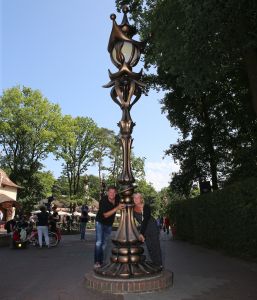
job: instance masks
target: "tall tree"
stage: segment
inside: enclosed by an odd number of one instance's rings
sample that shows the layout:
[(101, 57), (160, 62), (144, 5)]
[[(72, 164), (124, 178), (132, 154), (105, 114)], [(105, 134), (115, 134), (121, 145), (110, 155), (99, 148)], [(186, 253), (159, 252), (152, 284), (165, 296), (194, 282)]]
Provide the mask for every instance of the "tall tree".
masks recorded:
[(45, 199), (52, 194), (52, 188), (55, 181), (55, 179), (53, 175), (50, 171), (41, 171), (34, 173), (32, 177), (30, 179), (30, 186), (26, 185), (26, 194), (24, 193), (22, 198), (19, 199), (19, 203), (21, 204), (21, 208), (23, 212), (29, 213), (34, 210), (36, 205), (37, 205), (40, 200)]
[(105, 128), (99, 128), (97, 131), (97, 142), (93, 153), (94, 155), (94, 163), (97, 165), (99, 182), (101, 181), (102, 176), (102, 172), (107, 169), (105, 162), (106, 159), (112, 157), (111, 153), (113, 148), (115, 148), (116, 141), (116, 137), (113, 131)]
[(176, 145), (172, 145), (167, 152), (180, 161), (181, 169), (180, 174), (174, 178), (181, 187), (185, 181), (190, 184), (196, 177), (211, 177), (213, 186), (216, 189), (220, 180), (232, 178), (235, 171), (242, 175), (246, 165), (252, 165), (251, 171), (256, 174), (257, 162), (256, 149), (256, 119), (253, 108), (257, 111), (256, 84), (257, 64), (255, 63), (257, 55), (257, 20), (256, 16), (257, 6), (257, 1), (238, 0), (219, 1), (209, 0), (205, 2), (173, 0), (128, 0), (122, 1), (116, 0), (118, 7), (123, 4), (130, 4), (132, 8), (132, 17), (138, 27), (143, 38), (151, 38), (145, 52), (145, 62), (146, 68), (154, 64), (157, 68), (157, 75), (148, 76), (149, 84), (155, 87), (161, 87), (168, 92), (162, 102), (163, 110), (167, 114), (172, 126), (179, 128), (182, 136)]
[(149, 43), (146, 56), (146, 62), (156, 64), (160, 67), (165, 69), (170, 73), (176, 74), (178, 83), (184, 87), (188, 94), (192, 95), (203, 89), (208, 89), (209, 84), (216, 82), (220, 75), (229, 72), (239, 65), (248, 77), (248, 87), (251, 93), (251, 99), (257, 116), (257, 29), (257, 2), (245, 0), (229, 0), (225, 1), (208, 0), (203, 2), (191, 0), (186, 1), (178, 0), (115, 0), (119, 9), (124, 4), (131, 4), (133, 19), (136, 25), (140, 28), (140, 32), (144, 38), (148, 37), (151, 33), (151, 43)]
[(91, 118), (85, 117), (77, 117), (74, 119), (69, 116), (65, 116), (65, 123), (69, 125), (69, 132), (68, 136), (64, 136), (63, 139), (62, 144), (59, 148), (57, 157), (64, 160), (63, 168), (63, 172), (65, 176), (67, 176), (69, 184), (69, 192), (70, 196), (76, 195), (78, 193), (81, 175), (87, 170), (89, 166), (93, 164), (94, 160), (93, 152), (97, 143), (97, 134), (98, 128), (95, 122)]
[(33, 197), (38, 191), (34, 189), (36, 177), (34, 175), (41, 169), (43, 160), (47, 157), (47, 155), (55, 150), (60, 140), (60, 136), (62, 131), (61, 116), (60, 106), (51, 103), (44, 97), (40, 91), (25, 87), (16, 87), (5, 90), (0, 98), (0, 145), (2, 154), (1, 161), (2, 167), (7, 169), (12, 180), (23, 187), (18, 194), (19, 198), (26, 197), (28, 194)]
[[(123, 159), (122, 155), (122, 151), (119, 138), (118, 136), (113, 136), (112, 142), (110, 146), (110, 154), (109, 152), (110, 166), (106, 169), (109, 171), (108, 176), (110, 181), (116, 184), (118, 184), (118, 178), (122, 171)], [(136, 180), (140, 180), (145, 178), (145, 169), (144, 171), (145, 163), (145, 158), (143, 157), (136, 157), (133, 151), (132, 150), (130, 160), (131, 158), (131, 164), (133, 175), (135, 179)]]

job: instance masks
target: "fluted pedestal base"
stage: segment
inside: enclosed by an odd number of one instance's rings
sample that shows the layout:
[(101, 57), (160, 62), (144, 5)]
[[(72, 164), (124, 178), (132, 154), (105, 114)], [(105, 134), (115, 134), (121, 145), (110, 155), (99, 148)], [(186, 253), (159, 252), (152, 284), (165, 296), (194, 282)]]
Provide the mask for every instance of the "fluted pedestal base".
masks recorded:
[(104, 276), (112, 278), (136, 278), (152, 276), (156, 275), (161, 272), (161, 269), (155, 266), (152, 263), (144, 261), (146, 262), (136, 263), (137, 264), (129, 263), (110, 263), (103, 266), (102, 267), (95, 270), (95, 273), (100, 276)]
[(100, 276), (92, 272), (86, 274), (85, 277), (87, 287), (100, 291), (104, 293), (118, 294), (135, 293), (139, 293), (152, 292), (160, 290), (165, 289), (173, 285), (173, 273), (167, 270), (166, 270), (154, 275), (148, 277), (124, 279), (120, 278), (112, 278)]

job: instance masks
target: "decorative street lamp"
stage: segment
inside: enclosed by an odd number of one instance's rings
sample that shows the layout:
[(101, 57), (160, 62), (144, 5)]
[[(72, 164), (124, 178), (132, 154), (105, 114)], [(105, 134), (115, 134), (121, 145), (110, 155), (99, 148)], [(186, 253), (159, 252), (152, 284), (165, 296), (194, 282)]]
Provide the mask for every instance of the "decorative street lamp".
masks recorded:
[(95, 270), (96, 274), (108, 277), (125, 278), (146, 277), (161, 272), (159, 268), (148, 262), (143, 254), (144, 250), (142, 244), (139, 240), (139, 233), (134, 222), (133, 211), (133, 195), (135, 187), (133, 184), (135, 180), (132, 173), (131, 166), (131, 153), (132, 139), (131, 135), (135, 124), (132, 120), (130, 113), (132, 107), (139, 99), (145, 86), (141, 81), (142, 74), (142, 70), (138, 73), (133, 72), (132, 69), (138, 62), (145, 46), (145, 42), (139, 42), (132, 39), (136, 32), (134, 27), (130, 25), (127, 17), (128, 7), (124, 6), (122, 10), (124, 14), (121, 25), (117, 25), (116, 20), (116, 15), (112, 14), (110, 17), (113, 22), (113, 26), (109, 41), (108, 50), (110, 54), (113, 64), (118, 68), (118, 72), (114, 73), (109, 72), (109, 76), (111, 80), (105, 87), (107, 88), (112, 87), (110, 94), (113, 100), (122, 110), (122, 117), (118, 125), (120, 128), (120, 139), (122, 147), (123, 159), (122, 171), (118, 178), (121, 188), (121, 202), (126, 204), (126, 209), (121, 212), (120, 224), (113, 242), (115, 246), (112, 250), (112, 255), (108, 264)]

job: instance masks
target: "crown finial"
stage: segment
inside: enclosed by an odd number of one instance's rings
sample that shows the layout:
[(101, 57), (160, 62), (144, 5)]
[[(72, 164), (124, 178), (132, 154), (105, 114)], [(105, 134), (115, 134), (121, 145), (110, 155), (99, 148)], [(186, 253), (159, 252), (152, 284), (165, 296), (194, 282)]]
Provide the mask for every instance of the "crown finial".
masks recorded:
[(116, 21), (116, 15), (114, 13), (110, 15), (110, 19), (114, 21), (115, 19)]
[(122, 8), (122, 12), (125, 14), (127, 14), (129, 11), (129, 7), (126, 5), (125, 4)]

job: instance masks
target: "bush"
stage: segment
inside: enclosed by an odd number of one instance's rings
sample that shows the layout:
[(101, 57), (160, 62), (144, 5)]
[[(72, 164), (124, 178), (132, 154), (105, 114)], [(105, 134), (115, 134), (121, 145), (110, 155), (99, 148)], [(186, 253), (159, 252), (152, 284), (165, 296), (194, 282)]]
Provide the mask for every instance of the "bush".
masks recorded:
[(170, 216), (172, 221), (176, 223), (177, 229), (177, 237), (181, 239), (213, 248), (225, 250), (227, 253), (247, 258), (257, 258), (257, 178), (249, 178), (240, 182), (232, 184), (221, 190), (199, 196), (199, 197), (183, 200), (175, 201), (170, 204)]

